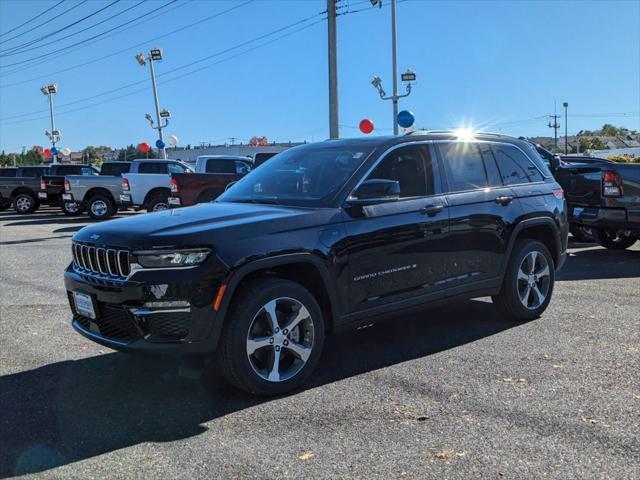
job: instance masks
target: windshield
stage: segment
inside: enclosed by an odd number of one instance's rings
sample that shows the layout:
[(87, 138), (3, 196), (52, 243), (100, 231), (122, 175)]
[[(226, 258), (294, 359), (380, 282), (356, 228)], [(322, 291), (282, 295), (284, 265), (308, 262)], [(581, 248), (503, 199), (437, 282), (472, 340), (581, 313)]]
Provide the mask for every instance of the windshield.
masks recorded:
[(264, 203), (314, 207), (325, 206), (373, 150), (372, 146), (364, 144), (340, 144), (313, 144), (292, 148), (273, 157), (259, 168), (252, 171), (217, 199), (222, 202)]

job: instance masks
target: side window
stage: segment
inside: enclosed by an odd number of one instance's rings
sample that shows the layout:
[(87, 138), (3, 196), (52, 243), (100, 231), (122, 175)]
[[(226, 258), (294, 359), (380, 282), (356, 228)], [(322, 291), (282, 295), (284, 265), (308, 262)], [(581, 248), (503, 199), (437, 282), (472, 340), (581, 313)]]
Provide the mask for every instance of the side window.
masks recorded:
[(138, 170), (139, 173), (156, 174), (167, 174), (167, 163), (143, 163), (139, 165)]
[(543, 177), (536, 166), (517, 148), (509, 145), (494, 145), (493, 149), (498, 167), (505, 185), (512, 185), (533, 182), (542, 181)]
[(88, 167), (82, 167), (81, 171), (81, 175), (95, 175), (96, 173), (92, 168)]
[(369, 176), (368, 179), (382, 179), (395, 180), (399, 182), (401, 198), (433, 195), (435, 191), (433, 170), (427, 148), (422, 146), (410, 146), (398, 148), (387, 155)]
[(167, 165), (168, 173), (184, 173), (186, 168), (182, 165), (175, 163), (170, 163), (168, 164)]
[(466, 142), (455, 142), (451, 143), (442, 143), (438, 145), (439, 150), (442, 157), (447, 177), (450, 192), (466, 191), (487, 188), (489, 185), (483, 159), (480, 152), (478, 144)]
[(227, 159), (208, 159), (206, 166), (206, 173), (231, 174), (235, 174), (236, 170), (235, 163)]
[(499, 187), (503, 186), (503, 182), (491, 149), (490, 144), (478, 144), (484, 163), (490, 187)]

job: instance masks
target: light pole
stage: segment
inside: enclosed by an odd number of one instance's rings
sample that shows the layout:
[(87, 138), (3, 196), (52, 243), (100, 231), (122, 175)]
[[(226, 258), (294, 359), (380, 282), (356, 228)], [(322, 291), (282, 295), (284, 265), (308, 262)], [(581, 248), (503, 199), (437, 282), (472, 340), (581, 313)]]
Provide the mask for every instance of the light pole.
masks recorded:
[(331, 139), (335, 139), (339, 138), (338, 92), (337, 65), (337, 40), (336, 9), (336, 0), (327, 0), (328, 26), (328, 61), (329, 83), (329, 130)]
[[(137, 54), (135, 58), (141, 66), (145, 66), (147, 61), (149, 61), (156, 114), (156, 127), (150, 114), (145, 114), (145, 117), (150, 124), (150, 126), (158, 131), (159, 135), (159, 139), (156, 143), (156, 145), (161, 152), (163, 159), (167, 159), (167, 155), (163, 138), (163, 129), (169, 124), (170, 112), (167, 110), (160, 110), (154, 66), (154, 62), (162, 60), (162, 49), (158, 48), (152, 48), (146, 58), (144, 53)], [(164, 123), (160, 120), (164, 118)]]
[(45, 135), (50, 139), (52, 146), (52, 160), (55, 164), (57, 160), (57, 153), (56, 144), (60, 138), (60, 132), (55, 128), (54, 105), (53, 96), (57, 93), (58, 89), (57, 84), (52, 84), (43, 87), (39, 90), (46, 96), (48, 96), (50, 109), (50, 113), (51, 131), (45, 131)]
[[(392, 41), (392, 63), (393, 85), (393, 94), (387, 97), (382, 87), (382, 82), (379, 76), (373, 76), (372, 84), (377, 90), (382, 100), (392, 100), (393, 106), (393, 121), (394, 135), (398, 135), (399, 132), (397, 120), (398, 112), (398, 100), (409, 95), (410, 95), (412, 86), (411, 82), (416, 80), (416, 74), (409, 69), (401, 76), (402, 82), (407, 82), (406, 89), (406, 93), (402, 95), (398, 95), (397, 48), (396, 21), (396, 0), (391, 0), (391, 19)], [(382, 8), (382, 0), (369, 0), (373, 6), (378, 5)]]
[(565, 155), (568, 154), (568, 106), (568, 102), (563, 102), (563, 106), (565, 110)]

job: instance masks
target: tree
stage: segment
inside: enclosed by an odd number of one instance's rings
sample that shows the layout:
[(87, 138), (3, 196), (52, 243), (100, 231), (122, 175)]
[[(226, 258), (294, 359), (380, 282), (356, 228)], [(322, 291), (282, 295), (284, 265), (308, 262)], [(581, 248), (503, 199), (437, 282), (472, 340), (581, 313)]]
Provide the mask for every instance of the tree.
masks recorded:
[(268, 146), (269, 144), (268, 139), (264, 136), (256, 137), (258, 136), (253, 136), (249, 141), (249, 145), (252, 146)]

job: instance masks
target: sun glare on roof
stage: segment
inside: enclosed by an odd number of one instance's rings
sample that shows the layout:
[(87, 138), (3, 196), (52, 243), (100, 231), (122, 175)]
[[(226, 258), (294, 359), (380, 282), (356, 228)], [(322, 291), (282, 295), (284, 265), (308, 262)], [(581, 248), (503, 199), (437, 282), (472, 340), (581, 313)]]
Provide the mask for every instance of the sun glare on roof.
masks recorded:
[(474, 133), (473, 129), (465, 127), (461, 127), (454, 130), (455, 134), (460, 141), (472, 141), (474, 138)]

